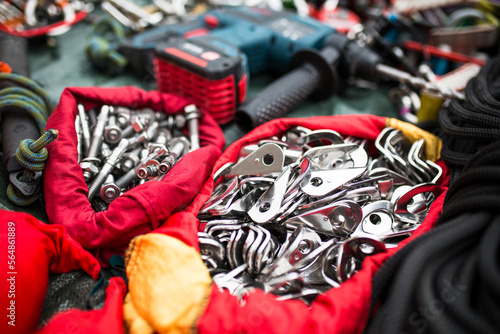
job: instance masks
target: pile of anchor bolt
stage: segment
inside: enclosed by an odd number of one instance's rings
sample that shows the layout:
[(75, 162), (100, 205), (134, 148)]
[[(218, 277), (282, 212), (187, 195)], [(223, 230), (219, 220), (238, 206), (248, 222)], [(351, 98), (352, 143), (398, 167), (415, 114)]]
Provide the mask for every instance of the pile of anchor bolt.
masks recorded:
[[(199, 149), (199, 119), (202, 113), (193, 105), (186, 106), (183, 113), (170, 115), (150, 109), (132, 110), (126, 107), (103, 105), (98, 114), (96, 109), (91, 109), (87, 113), (82, 105), (78, 105), (78, 113), (75, 123), (78, 141), (78, 158), (85, 181), (88, 185), (89, 191), (88, 197), (96, 211), (105, 211), (109, 204), (125, 192), (150, 180), (161, 180), (182, 156), (191, 150)], [(189, 132), (189, 139), (182, 131), (186, 127)]]
[[(343, 137), (333, 130), (311, 130), (299, 127), (288, 130), (281, 138), (275, 137), (242, 147), (238, 161), (224, 165), (215, 174), (216, 186), (211, 197), (203, 206), (198, 216), (203, 232), (198, 232), (201, 257), (218, 287), (242, 298), (254, 287), (279, 296), (278, 299), (300, 299), (309, 304), (318, 295), (333, 287), (337, 287), (359, 270), (364, 259), (393, 247), (406, 238), (423, 222), (433, 201), (443, 190), (437, 183), (443, 173), (441, 167), (425, 158), (425, 141), (421, 139), (412, 144), (400, 130), (389, 128), (383, 130), (374, 143), (354, 137)], [(373, 157), (368, 154), (370, 148), (377, 153)]]

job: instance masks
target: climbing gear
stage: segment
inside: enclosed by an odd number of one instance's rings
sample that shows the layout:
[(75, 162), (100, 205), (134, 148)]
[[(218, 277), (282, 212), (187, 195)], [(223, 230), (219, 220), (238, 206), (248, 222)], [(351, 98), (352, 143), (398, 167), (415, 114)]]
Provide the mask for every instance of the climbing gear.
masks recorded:
[(7, 195), (9, 200), (13, 203), (19, 206), (26, 206), (31, 204), (38, 198), (38, 194), (40, 190), (41, 172), (45, 166), (45, 162), (48, 157), (48, 153), (45, 147), (56, 139), (58, 135), (58, 131), (54, 129), (49, 129), (36, 141), (28, 139), (22, 141), (16, 153), (16, 158), (19, 164), (24, 168), (24, 172), (20, 173), (12, 173), (10, 176), (10, 183), (7, 188)]
[(51, 129), (44, 134), (47, 119), (53, 108), (52, 104), (45, 90), (36, 82), (24, 76), (12, 73), (0, 73), (0, 81), (12, 86), (0, 90), (0, 113), (6, 112), (10, 112), (14, 110), (27, 113), (33, 118), (38, 128), (39, 132), (43, 134), (36, 142), (31, 139), (27, 139), (21, 142), (16, 152), (16, 159), (20, 166), (24, 168), (24, 172), (15, 171), (10, 173), (9, 178), (11, 182), (7, 188), (8, 199), (13, 203), (20, 206), (25, 206), (31, 204), (38, 198), (38, 194), (40, 190), (41, 172), (45, 165), (44, 161), (48, 158), (47, 150), (44, 147), (57, 138), (57, 130)]
[(270, 138), (242, 147), (239, 161), (224, 166), (215, 174), (220, 178), (212, 196), (201, 209), (198, 217), (205, 228), (199, 235), (201, 255), (217, 286), (241, 298), (247, 294), (250, 287), (259, 286), (265, 291), (278, 295), (280, 299), (300, 299), (309, 303), (318, 295), (346, 281), (359, 269), (366, 256), (373, 255), (394, 247), (413, 232), (424, 220), (432, 202), (444, 189), (437, 184), (443, 174), (440, 166), (424, 158), (424, 138), (411, 143), (400, 130), (388, 127), (383, 130), (374, 143), (381, 156), (368, 157), (368, 140), (351, 137), (343, 137), (331, 130), (290, 129), (282, 138)]

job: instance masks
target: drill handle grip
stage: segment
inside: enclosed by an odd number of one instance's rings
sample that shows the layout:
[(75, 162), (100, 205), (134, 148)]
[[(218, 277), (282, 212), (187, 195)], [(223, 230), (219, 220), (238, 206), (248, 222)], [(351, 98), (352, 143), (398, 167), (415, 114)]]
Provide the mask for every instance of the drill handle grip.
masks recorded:
[(255, 96), (241, 105), (236, 112), (235, 117), (235, 121), (242, 129), (249, 130), (268, 121), (282, 117), (302, 101), (308, 98), (311, 94), (317, 90), (320, 82), (320, 75), (315, 67), (309, 64), (304, 64), (288, 73), (275, 81)]

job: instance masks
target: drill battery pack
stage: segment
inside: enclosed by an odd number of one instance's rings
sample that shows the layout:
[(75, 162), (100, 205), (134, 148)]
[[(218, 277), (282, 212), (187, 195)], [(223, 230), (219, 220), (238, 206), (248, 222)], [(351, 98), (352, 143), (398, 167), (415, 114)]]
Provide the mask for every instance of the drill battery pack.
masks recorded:
[(246, 63), (237, 49), (216, 38), (205, 36), (204, 40), (198, 39), (186, 39), (174, 37), (156, 47), (154, 53), (154, 63), (156, 82), (160, 91), (174, 94), (191, 99), (201, 108), (211, 113), (219, 124), (223, 124), (233, 120), (235, 108), (245, 100), (247, 91), (247, 78), (245, 68)]

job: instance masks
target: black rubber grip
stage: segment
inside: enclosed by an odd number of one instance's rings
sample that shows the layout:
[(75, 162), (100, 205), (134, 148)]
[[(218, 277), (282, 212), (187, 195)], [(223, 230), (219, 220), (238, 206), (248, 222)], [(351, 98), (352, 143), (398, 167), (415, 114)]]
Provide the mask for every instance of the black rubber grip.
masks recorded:
[(309, 64), (304, 64), (275, 81), (251, 99), (241, 105), (236, 112), (235, 117), (235, 121), (242, 130), (248, 130), (253, 128), (266, 122), (283, 116), (287, 113), (302, 101), (308, 98), (313, 92), (317, 90), (320, 80), (320, 76), (316, 68)]

